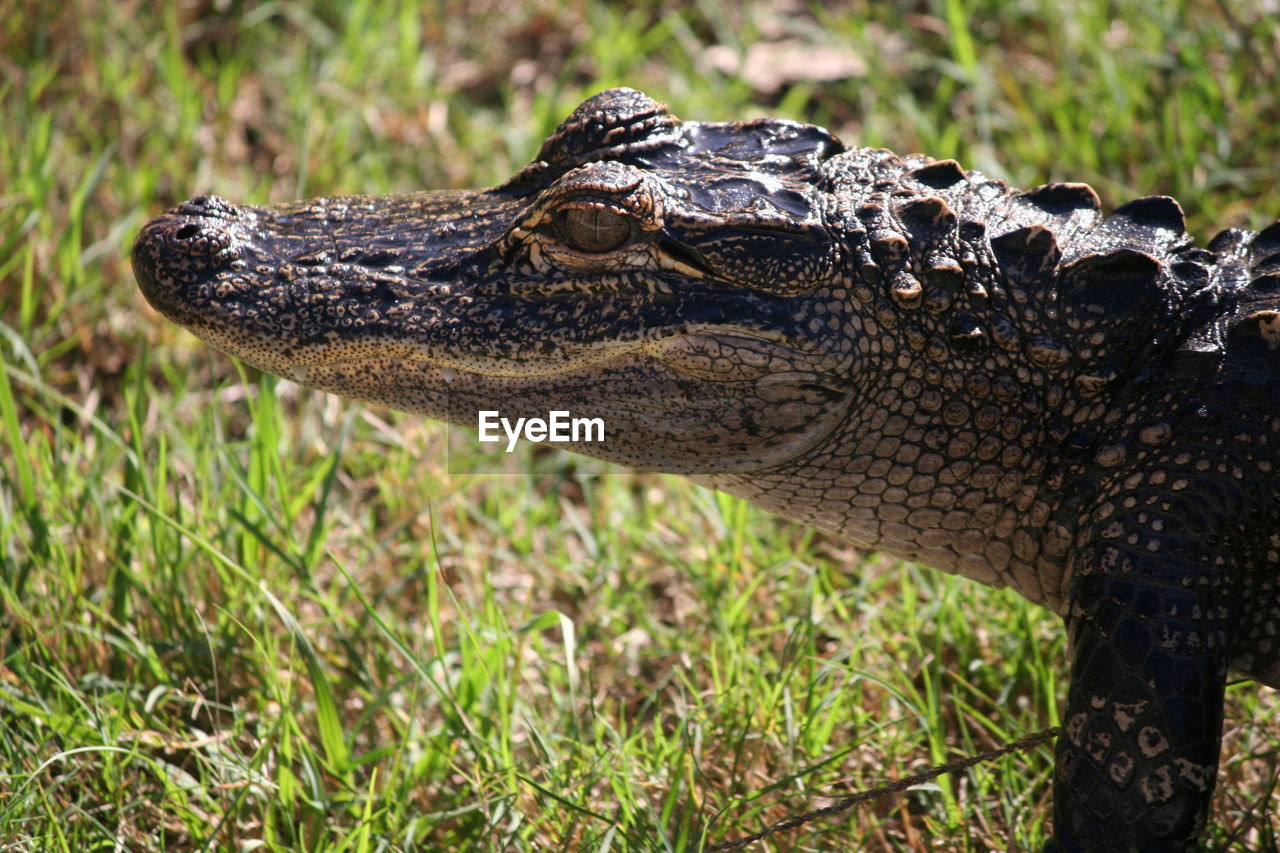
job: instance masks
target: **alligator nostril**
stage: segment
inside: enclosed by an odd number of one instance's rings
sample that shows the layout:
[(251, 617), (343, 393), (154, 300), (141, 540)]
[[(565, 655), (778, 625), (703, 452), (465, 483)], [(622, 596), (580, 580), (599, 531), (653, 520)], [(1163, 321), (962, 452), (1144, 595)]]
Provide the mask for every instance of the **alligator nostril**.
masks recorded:
[(217, 262), (222, 263), (232, 259), (228, 252), (234, 245), (232, 226), (222, 221), (189, 214), (175, 214), (171, 212), (156, 220), (144, 230), (143, 235), (151, 234), (162, 252), (167, 249), (189, 257), (217, 257)]

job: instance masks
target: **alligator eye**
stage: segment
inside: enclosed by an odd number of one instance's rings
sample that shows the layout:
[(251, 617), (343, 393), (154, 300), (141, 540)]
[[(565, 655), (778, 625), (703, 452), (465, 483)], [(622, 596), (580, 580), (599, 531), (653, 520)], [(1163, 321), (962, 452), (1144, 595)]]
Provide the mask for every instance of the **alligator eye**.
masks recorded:
[(561, 233), (568, 244), (579, 251), (590, 253), (603, 253), (618, 248), (632, 236), (632, 222), (630, 217), (606, 209), (590, 208), (571, 208), (560, 212)]

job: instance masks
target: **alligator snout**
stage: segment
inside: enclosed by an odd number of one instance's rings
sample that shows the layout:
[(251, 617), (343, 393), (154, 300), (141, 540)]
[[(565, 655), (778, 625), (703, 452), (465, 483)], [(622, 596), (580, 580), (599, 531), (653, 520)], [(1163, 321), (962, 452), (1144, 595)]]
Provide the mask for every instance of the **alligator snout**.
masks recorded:
[(159, 216), (146, 226), (139, 237), (135, 249), (135, 258), (140, 248), (155, 248), (194, 257), (212, 256), (227, 251), (233, 244), (232, 229), (245, 217), (240, 208), (217, 196), (209, 195), (194, 198)]
[(187, 301), (181, 296), (186, 289), (199, 286), (221, 272), (236, 270), (244, 265), (237, 231), (243, 228), (248, 215), (244, 210), (217, 196), (206, 195), (187, 201), (157, 217), (145, 226), (135, 242), (132, 252), (132, 263), (142, 291), (153, 307), (170, 316)]

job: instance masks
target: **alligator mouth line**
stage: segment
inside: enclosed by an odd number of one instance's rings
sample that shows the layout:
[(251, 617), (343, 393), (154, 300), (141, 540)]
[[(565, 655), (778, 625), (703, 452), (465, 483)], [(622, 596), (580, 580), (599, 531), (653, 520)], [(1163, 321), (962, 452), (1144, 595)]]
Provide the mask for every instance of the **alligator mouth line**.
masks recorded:
[[(508, 379), (513, 380), (556, 376), (603, 365), (644, 349), (643, 342), (625, 347), (618, 347), (595, 358), (578, 360), (568, 363), (559, 362), (544, 369), (480, 369), (476, 363), (466, 363), (462, 360), (423, 357), (419, 355), (409, 356), (391, 352), (375, 354), (365, 352), (360, 355), (336, 356), (297, 362), (289, 366), (289, 376), (300, 384), (305, 384), (309, 375), (315, 370), (363, 364), (378, 358), (396, 361), (417, 367), (439, 369), (446, 384), (452, 384), (459, 376), (464, 374), (492, 379)], [(489, 362), (496, 366), (502, 362)]]
[(477, 357), (473, 359), (429, 356), (404, 343), (372, 344), (368, 342), (352, 342), (335, 351), (332, 342), (326, 342), (327, 350), (311, 353), (285, 366), (290, 377), (303, 385), (313, 369), (356, 365), (380, 358), (415, 366), (441, 369), (445, 383), (452, 383), (461, 373), (491, 379), (519, 379), (557, 376), (606, 365), (633, 355), (647, 356), (675, 370), (686, 372), (679, 364), (673, 363), (670, 350), (681, 343), (702, 339), (745, 342), (793, 361), (812, 359), (813, 355), (793, 346), (736, 329), (715, 328), (681, 332), (620, 343), (607, 343), (586, 349), (565, 359), (550, 359), (539, 362), (515, 363), (508, 360)]

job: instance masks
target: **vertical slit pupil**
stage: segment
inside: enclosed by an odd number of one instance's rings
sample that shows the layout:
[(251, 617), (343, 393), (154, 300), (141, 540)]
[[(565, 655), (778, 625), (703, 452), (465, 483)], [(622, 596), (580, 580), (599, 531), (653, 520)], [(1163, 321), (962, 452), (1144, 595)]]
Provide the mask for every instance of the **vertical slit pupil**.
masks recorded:
[(581, 251), (596, 253), (609, 251), (623, 244), (631, 235), (631, 225), (628, 217), (611, 211), (597, 208), (573, 208), (564, 212), (562, 221), (564, 234), (568, 242)]

